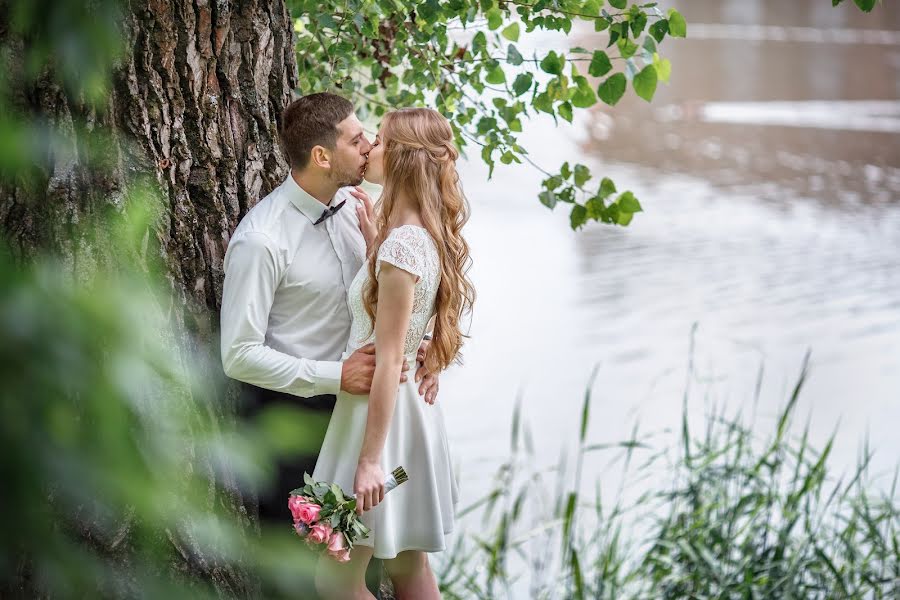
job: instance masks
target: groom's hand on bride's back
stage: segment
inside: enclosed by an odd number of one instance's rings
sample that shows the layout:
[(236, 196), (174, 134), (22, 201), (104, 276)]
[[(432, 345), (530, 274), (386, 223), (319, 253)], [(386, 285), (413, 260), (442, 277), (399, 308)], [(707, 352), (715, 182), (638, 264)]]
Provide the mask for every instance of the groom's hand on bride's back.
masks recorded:
[(426, 340), (422, 342), (417, 353), (417, 362), (420, 366), (417, 370), (415, 376), (415, 382), (420, 384), (418, 390), (419, 395), (424, 397), (425, 402), (432, 405), (436, 402), (439, 386), (439, 379), (437, 374), (433, 374), (428, 371), (424, 365), (427, 352), (431, 342)]
[[(358, 349), (343, 362), (341, 377), (341, 390), (354, 395), (360, 395), (369, 394), (375, 369), (375, 345), (370, 343)], [(405, 371), (409, 370), (409, 365), (404, 363), (401, 373), (400, 383), (407, 382), (407, 377)]]

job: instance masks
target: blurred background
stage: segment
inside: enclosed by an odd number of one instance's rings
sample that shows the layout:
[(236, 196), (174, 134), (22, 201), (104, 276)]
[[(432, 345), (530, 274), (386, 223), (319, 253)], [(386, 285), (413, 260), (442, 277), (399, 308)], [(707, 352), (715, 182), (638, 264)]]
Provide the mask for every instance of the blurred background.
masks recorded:
[[(473, 276), (479, 296), (463, 365), (443, 378), (441, 399), (465, 484), (464, 500), (480, 497), (506, 453), (514, 406), (521, 396), (523, 418), (531, 423), (539, 461), (555, 464), (562, 447), (575, 448), (583, 395), (593, 366), (599, 365), (588, 437), (593, 443), (625, 440), (636, 423), (645, 434), (679, 429), (693, 323), (697, 323), (690, 418), (698, 425), (718, 406), (731, 414), (756, 415), (760, 428), (767, 429), (786, 402), (808, 349), (811, 369), (795, 413), (801, 424), (808, 419), (812, 438), (820, 446), (837, 431), (832, 459), (839, 472), (853, 467), (865, 437), (876, 450), (872, 463), (888, 488), (900, 454), (900, 248), (900, 4), (886, 1), (866, 15), (849, 1), (837, 7), (819, 0), (684, 0), (676, 4), (688, 22), (688, 39), (669, 39), (664, 46), (673, 68), (669, 84), (660, 83), (651, 104), (629, 93), (614, 107), (599, 105), (571, 125), (542, 116), (526, 124), (522, 142), (538, 165), (553, 169), (564, 160), (583, 163), (639, 196), (645, 210), (625, 229), (592, 224), (573, 235), (564, 209), (551, 214), (531, 198), (542, 176), (532, 168), (498, 165), (490, 182), (476, 155), (460, 171), (474, 213), (467, 231), (474, 260)], [(523, 49), (605, 46), (605, 34), (577, 24), (570, 35), (525, 35)], [(585, 473), (614, 489), (619, 477), (598, 455), (589, 455)], [(756, 383), (762, 369), (762, 385), (756, 402)]]

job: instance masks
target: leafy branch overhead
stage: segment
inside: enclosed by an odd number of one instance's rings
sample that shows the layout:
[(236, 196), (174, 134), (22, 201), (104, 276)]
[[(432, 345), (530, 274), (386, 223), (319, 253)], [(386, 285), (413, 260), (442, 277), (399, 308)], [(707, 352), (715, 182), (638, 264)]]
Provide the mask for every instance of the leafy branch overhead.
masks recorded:
[[(882, 0), (853, 0), (856, 5), (863, 11), (868, 13), (872, 11), (877, 3)], [(832, 6), (836, 6), (845, 1), (843, 0), (832, 0)]]
[[(569, 205), (573, 230), (592, 220), (625, 226), (642, 207), (630, 191), (619, 193), (609, 178), (596, 179), (586, 165), (561, 165), (555, 173), (536, 165), (517, 141), (525, 120), (543, 114), (573, 122), (575, 111), (589, 109), (598, 104), (616, 105), (630, 86), (640, 98), (651, 102), (660, 81), (668, 82), (672, 63), (659, 55), (658, 46), (666, 37), (686, 37), (687, 27), (683, 17), (675, 8), (664, 13), (656, 4), (620, 0), (556, 1), (536, 0), (452, 0), (444, 2), (403, 3), (392, 0), (335, 0), (323, 2), (296, 0), (290, 3), (294, 15), (300, 92), (334, 90), (353, 98), (361, 113), (379, 116), (394, 107), (422, 105), (433, 106), (451, 121), (459, 148), (477, 147), (491, 174), (497, 161), (506, 164), (527, 162), (545, 173), (538, 199), (551, 209), (561, 202)], [(521, 36), (536, 30), (569, 32), (579, 20), (603, 35), (604, 48), (570, 47), (528, 55), (517, 47)]]

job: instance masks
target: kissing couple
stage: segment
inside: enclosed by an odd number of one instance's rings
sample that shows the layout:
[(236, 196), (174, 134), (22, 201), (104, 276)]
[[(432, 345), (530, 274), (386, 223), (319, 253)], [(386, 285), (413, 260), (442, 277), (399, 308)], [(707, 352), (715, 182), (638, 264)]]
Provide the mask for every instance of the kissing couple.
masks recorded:
[[(355, 545), (344, 563), (323, 555), (316, 568), (315, 587), (322, 598), (373, 598), (366, 586), (366, 572), (372, 558), (383, 560), (398, 599), (441, 597), (426, 553), (443, 551), (454, 523), (458, 494), (442, 412), (436, 401), (440, 373), (458, 358), (462, 342), (461, 317), (471, 309), (476, 294), (467, 274), (470, 249), (460, 233), (470, 214), (455, 165), (458, 155), (449, 121), (434, 109), (406, 108), (386, 113), (374, 141), (369, 142), (349, 100), (333, 94), (320, 92), (295, 99), (283, 112), (278, 133), (291, 170), (282, 184), (248, 210), (231, 236), (224, 262), (225, 277), (221, 310), (221, 353), (225, 374), (250, 385), (242, 413), (246, 418), (277, 402), (331, 415), (326, 430), (314, 433), (322, 442), (318, 453), (278, 461), (275, 486), (258, 492), (260, 521), (287, 531), (291, 519), (288, 492), (303, 484), (303, 472), (355, 495), (362, 521), (372, 532)], [(402, 464), (410, 480), (384, 497), (385, 475)], [(376, 204), (359, 186), (363, 179), (384, 187)]]

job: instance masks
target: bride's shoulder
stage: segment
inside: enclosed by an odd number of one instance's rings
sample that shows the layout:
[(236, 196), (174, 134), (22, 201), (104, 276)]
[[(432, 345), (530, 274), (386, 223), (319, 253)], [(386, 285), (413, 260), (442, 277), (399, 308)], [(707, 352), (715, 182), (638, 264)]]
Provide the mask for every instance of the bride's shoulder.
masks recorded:
[(417, 225), (408, 224), (396, 227), (390, 231), (381, 245), (378, 252), (378, 261), (391, 263), (419, 276), (430, 270), (428, 266), (437, 260), (437, 247), (431, 236), (425, 228)]
[(396, 243), (406, 244), (418, 247), (423, 247), (426, 245), (434, 246), (434, 241), (425, 227), (412, 224), (405, 224), (394, 228), (389, 233), (385, 240), (386, 242), (390, 240)]

